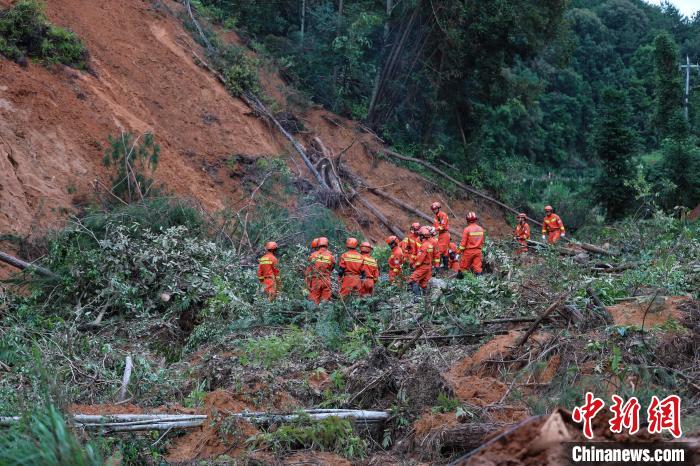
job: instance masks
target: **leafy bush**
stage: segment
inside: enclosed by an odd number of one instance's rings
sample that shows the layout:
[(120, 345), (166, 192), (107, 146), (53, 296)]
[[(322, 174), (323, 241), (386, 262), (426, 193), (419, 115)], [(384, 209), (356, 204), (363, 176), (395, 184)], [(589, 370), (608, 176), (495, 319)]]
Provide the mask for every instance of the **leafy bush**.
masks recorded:
[(337, 453), (351, 459), (364, 457), (367, 451), (367, 443), (355, 434), (350, 420), (333, 417), (329, 417), (319, 421), (314, 421), (308, 416), (300, 416), (296, 421), (279, 426), (275, 431), (259, 434), (249, 439), (250, 443), (258, 447), (265, 446), (277, 452), (283, 452), (298, 449), (315, 449)]
[(0, 464), (7, 465), (48, 466), (100, 466), (105, 463), (100, 456), (98, 450), (89, 444), (83, 446), (69, 429), (58, 410), (50, 404), (45, 410), (34, 413), (24, 422), (0, 436)]
[(46, 64), (55, 64), (59, 63), (79, 69), (85, 69), (88, 65), (88, 52), (84, 45), (74, 33), (63, 28), (55, 26), (49, 23), (43, 11), (43, 6), (37, 0), (21, 0), (12, 7), (0, 13), (0, 54), (5, 56), (19, 63), (25, 62), (27, 57), (40, 60)]
[(151, 175), (156, 171), (160, 149), (160, 145), (156, 144), (151, 133), (146, 133), (142, 136), (135, 137), (129, 133), (122, 133), (119, 137), (108, 136), (109, 146), (103, 160), (105, 166), (116, 166), (117, 172), (112, 179), (112, 193), (128, 204), (144, 199), (155, 194), (153, 190), (154, 181), (144, 173), (149, 170)]
[(228, 53), (224, 55), (224, 61), (226, 64), (223, 73), (227, 90), (234, 96), (238, 96), (246, 92), (256, 93), (260, 91), (260, 86), (258, 78), (258, 69), (259, 63), (256, 59), (252, 58), (241, 51), (237, 53)]

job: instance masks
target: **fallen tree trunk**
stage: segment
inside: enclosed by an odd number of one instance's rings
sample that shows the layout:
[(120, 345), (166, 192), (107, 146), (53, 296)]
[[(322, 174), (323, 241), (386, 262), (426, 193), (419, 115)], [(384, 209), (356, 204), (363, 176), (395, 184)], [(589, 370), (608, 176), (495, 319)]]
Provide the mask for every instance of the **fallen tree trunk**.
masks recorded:
[[(441, 176), (454, 184), (464, 191), (480, 197), (501, 207), (517, 215), (520, 212), (505, 204), (475, 189), (460, 182), (442, 170), (425, 161), (412, 157), (406, 156), (386, 148), (381, 151), (395, 158), (406, 161), (417, 163), (440, 175)], [(541, 226), (542, 223), (532, 218), (528, 217), (529, 220), (537, 225)]]
[(384, 423), (391, 415), (385, 411), (356, 410), (344, 409), (313, 409), (311, 410), (304, 410), (303, 413), (270, 413), (262, 412), (236, 413), (231, 416), (236, 417), (240, 417), (255, 423), (266, 424), (297, 421), (301, 416), (307, 416), (314, 420), (320, 420), (331, 417), (346, 418), (350, 418), (367, 423)]
[(404, 235), (402, 230), (396, 226), (390, 223), (383, 213), (377, 209), (374, 205), (359, 195), (355, 190), (351, 188), (350, 194), (352, 198), (355, 198), (376, 216), (385, 227), (389, 229), (393, 234), (403, 239)]
[(587, 243), (578, 243), (579, 246), (583, 249), (587, 251), (596, 253), (604, 255), (615, 256), (616, 254), (612, 252), (595, 245)]
[[(198, 427), (203, 424), (207, 417), (206, 415), (152, 414), (140, 415), (127, 414), (105, 415), (85, 415), (77, 414), (69, 417), (69, 421), (73, 423), (76, 427), (92, 430), (101, 430), (107, 432), (148, 431), (154, 430), (165, 431), (175, 428), (185, 428)], [(0, 417), (0, 426), (11, 426), (17, 423), (22, 419), (18, 416), (11, 417)]]
[(610, 324), (615, 323), (607, 308), (597, 294), (592, 288), (593, 287), (589, 286), (585, 288), (588, 295), (589, 295), (599, 313), (601, 313), (606, 323)]
[(8, 264), (21, 270), (25, 270), (36, 273), (42, 276), (55, 279), (60, 278), (55, 274), (47, 269), (24, 261), (20, 259), (0, 251), (0, 261)]
[(635, 268), (637, 264), (624, 264), (624, 265), (612, 267), (592, 267), (591, 270), (593, 271), (605, 273), (615, 273), (624, 271)]
[(502, 424), (482, 423), (471, 422), (449, 427), (438, 427), (431, 429), (427, 435), (420, 437), (416, 436), (414, 443), (415, 449), (421, 452), (422, 459), (427, 461), (434, 460), (440, 456), (450, 455), (451, 453), (468, 451), (479, 447), (486, 436), (502, 427)]
[(122, 384), (120, 388), (117, 401), (122, 403), (126, 398), (127, 388), (130, 380), (133, 364), (131, 355), (127, 355), (125, 361), (125, 369), (123, 375)]
[(527, 332), (523, 335), (516, 341), (514, 345), (514, 349), (518, 348), (524, 344), (534, 332), (540, 323), (546, 318), (555, 310), (557, 309), (562, 302), (568, 297), (571, 292), (569, 291), (562, 295), (543, 312), (538, 318), (530, 327)]

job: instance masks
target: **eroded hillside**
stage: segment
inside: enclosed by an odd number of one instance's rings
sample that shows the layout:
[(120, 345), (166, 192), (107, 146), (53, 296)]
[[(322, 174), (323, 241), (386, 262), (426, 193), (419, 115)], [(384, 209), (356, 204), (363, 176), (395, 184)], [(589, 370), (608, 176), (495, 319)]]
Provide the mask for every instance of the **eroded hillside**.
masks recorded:
[[(163, 151), (155, 178), (178, 196), (197, 199), (206, 210), (215, 211), (232, 204), (244, 195), (238, 180), (230, 175), (226, 162), (233, 154), (252, 157), (283, 155), (301, 176), (308, 176), (286, 142), (240, 100), (230, 96), (212, 74), (196, 64), (189, 50), (199, 50), (177, 17), (181, 7), (177, 2), (58, 0), (46, 4), (48, 19), (75, 32), (85, 43), (90, 53), (92, 74), (63, 67), (48, 68), (32, 62), (25, 68), (7, 60), (0, 61), (0, 231), (21, 234), (61, 223), (67, 215), (85, 204), (94, 190), (94, 179), (107, 183), (108, 175), (101, 163), (108, 135), (128, 131), (136, 133), (153, 132)], [(487, 229), (496, 236), (508, 230), (500, 211), (465, 199), (448, 199), (414, 173), (373, 157), (365, 146), (380, 147), (375, 138), (359, 129), (358, 125), (311, 106), (297, 115), (307, 128), (304, 137), (319, 136), (336, 155), (356, 141), (343, 155), (343, 162), (368, 181), (424, 210), (436, 198), (446, 201), (454, 214), (461, 217), (466, 210), (479, 209)], [(338, 212), (351, 229), (361, 229), (372, 241), (381, 241), (387, 230), (360, 205)], [(393, 223), (404, 227), (413, 217), (369, 193), (365, 194)], [(267, 93), (286, 109), (285, 88), (274, 75), (263, 80)], [(0, 0), (0, 6), (7, 7), (13, 2)]]

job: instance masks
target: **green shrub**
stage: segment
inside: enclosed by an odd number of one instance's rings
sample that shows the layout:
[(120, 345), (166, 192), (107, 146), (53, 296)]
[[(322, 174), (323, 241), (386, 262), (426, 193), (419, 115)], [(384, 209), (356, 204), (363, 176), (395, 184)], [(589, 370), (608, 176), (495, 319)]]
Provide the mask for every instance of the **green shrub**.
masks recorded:
[(258, 447), (265, 446), (278, 453), (298, 449), (314, 449), (333, 452), (349, 458), (363, 458), (367, 451), (367, 443), (355, 434), (350, 420), (333, 417), (329, 417), (319, 421), (314, 421), (308, 416), (300, 415), (297, 421), (279, 426), (275, 431), (259, 434), (249, 439), (250, 443)]
[[(117, 137), (108, 136), (109, 147), (102, 161), (106, 167), (115, 166), (117, 171), (112, 180), (112, 193), (128, 204), (138, 201), (157, 194), (154, 189), (154, 182), (151, 178), (157, 167), (160, 150), (160, 146), (156, 144), (152, 133), (146, 133), (142, 136), (136, 137), (129, 133), (123, 133)], [(146, 171), (150, 172), (150, 176), (146, 175)]]
[(7, 465), (50, 466), (100, 466), (105, 464), (95, 447), (89, 444), (83, 446), (69, 429), (58, 410), (50, 404), (45, 410), (34, 413), (23, 422), (0, 435), (0, 464)]
[(238, 96), (245, 92), (257, 93), (260, 89), (258, 74), (259, 61), (245, 54), (243, 50), (233, 46), (229, 46), (224, 54), (222, 54), (221, 61), (223, 68), (223, 74), (227, 90), (233, 95)]
[(88, 52), (84, 45), (73, 32), (49, 23), (43, 11), (43, 5), (35, 0), (21, 0), (12, 7), (0, 13), (0, 54), (20, 63), (29, 58), (37, 59), (46, 64), (55, 64), (59, 63), (79, 69), (85, 69), (88, 65)]

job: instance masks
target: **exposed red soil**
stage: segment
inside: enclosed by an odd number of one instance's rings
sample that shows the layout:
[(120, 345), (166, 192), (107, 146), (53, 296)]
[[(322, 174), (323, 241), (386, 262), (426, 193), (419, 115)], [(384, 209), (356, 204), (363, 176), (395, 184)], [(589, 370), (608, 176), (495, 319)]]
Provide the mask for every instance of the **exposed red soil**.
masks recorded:
[(660, 326), (671, 320), (679, 322), (685, 317), (686, 313), (679, 308), (680, 305), (690, 302), (692, 299), (678, 295), (677, 297), (657, 297), (653, 303), (649, 301), (634, 301), (621, 303), (607, 308), (613, 318), (615, 325), (626, 326), (633, 326), (649, 328), (656, 326)]
[(100, 415), (123, 414), (139, 414), (144, 413), (144, 409), (138, 406), (131, 404), (104, 404), (94, 405), (72, 404), (67, 407), (67, 411), (73, 414)]
[(314, 371), (308, 378), (309, 385), (315, 392), (320, 393), (324, 391), (330, 387), (331, 383), (329, 375), (324, 371)]
[(200, 411), (210, 416), (201, 428), (188, 431), (185, 435), (174, 440), (166, 455), (167, 462), (181, 462), (214, 457), (225, 454), (234, 457), (241, 454), (245, 449), (245, 441), (251, 436), (259, 432), (251, 423), (239, 419), (228, 433), (221, 432), (221, 421), (218, 414), (236, 413), (246, 410), (256, 410), (252, 403), (246, 402), (241, 395), (234, 395), (224, 390), (217, 390), (206, 395), (204, 402), (204, 407)]
[[(94, 74), (61, 67), (48, 68), (31, 62), (26, 69), (7, 60), (0, 60), (0, 231), (24, 234), (63, 223), (66, 213), (75, 212), (91, 195), (95, 178), (107, 184), (109, 175), (101, 163), (107, 135), (127, 131), (138, 133), (152, 131), (162, 149), (156, 180), (172, 193), (197, 200), (210, 212), (238, 203), (244, 197), (239, 180), (230, 177), (225, 163), (231, 155), (263, 156), (289, 154), (288, 144), (252, 113), (240, 99), (232, 98), (215, 78), (194, 63), (189, 48), (201, 52), (171, 13), (182, 6), (171, 0), (160, 2), (161, 8), (139, 0), (57, 0), (46, 3), (49, 20), (76, 32), (87, 44)], [(433, 200), (442, 199), (450, 216), (461, 218), (467, 210), (477, 210), (488, 233), (498, 237), (510, 232), (500, 210), (468, 200), (444, 198), (416, 174), (370, 156), (360, 142), (379, 148), (379, 143), (352, 122), (313, 107), (300, 116), (304, 122), (336, 154), (356, 140), (342, 160), (374, 186), (378, 186), (426, 211)], [(387, 230), (362, 207), (358, 208), (370, 222), (359, 224), (353, 209), (339, 213), (351, 229), (358, 229), (375, 242), (383, 240)], [(369, 193), (364, 194), (402, 228), (415, 219), (411, 216)], [(263, 80), (267, 93), (280, 100), (292, 94), (274, 75)], [(295, 155), (290, 155), (289, 166), (301, 166)], [(11, 0), (0, 0), (0, 7), (9, 6)], [(339, 122), (339, 127), (326, 120), (324, 116)], [(226, 36), (235, 41), (235, 33)]]

